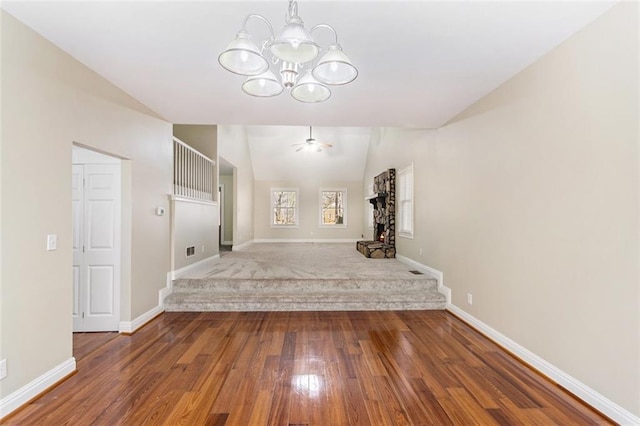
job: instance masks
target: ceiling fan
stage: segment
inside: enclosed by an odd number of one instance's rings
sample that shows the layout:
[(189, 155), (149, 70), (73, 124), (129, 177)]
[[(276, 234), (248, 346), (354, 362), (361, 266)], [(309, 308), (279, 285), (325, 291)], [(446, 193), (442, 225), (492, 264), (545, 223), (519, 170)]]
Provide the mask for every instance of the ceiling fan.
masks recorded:
[(323, 147), (326, 148), (330, 148), (334, 146), (331, 144), (318, 142), (317, 140), (313, 138), (312, 133), (312, 125), (309, 128), (309, 138), (305, 142), (301, 143), (292, 144), (292, 146), (300, 146), (296, 150), (296, 152), (300, 151), (304, 149), (311, 151), (312, 150), (317, 152), (321, 152)]

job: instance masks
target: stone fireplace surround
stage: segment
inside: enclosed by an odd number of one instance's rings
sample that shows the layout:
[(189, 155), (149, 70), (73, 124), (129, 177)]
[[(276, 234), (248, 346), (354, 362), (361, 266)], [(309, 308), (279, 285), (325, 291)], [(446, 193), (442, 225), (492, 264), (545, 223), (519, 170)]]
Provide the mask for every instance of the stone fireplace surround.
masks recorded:
[(389, 169), (373, 178), (373, 194), (366, 199), (374, 205), (373, 216), (374, 227), (372, 236), (373, 240), (358, 241), (356, 247), (365, 257), (374, 258), (395, 258), (395, 219), (396, 173), (395, 169)]

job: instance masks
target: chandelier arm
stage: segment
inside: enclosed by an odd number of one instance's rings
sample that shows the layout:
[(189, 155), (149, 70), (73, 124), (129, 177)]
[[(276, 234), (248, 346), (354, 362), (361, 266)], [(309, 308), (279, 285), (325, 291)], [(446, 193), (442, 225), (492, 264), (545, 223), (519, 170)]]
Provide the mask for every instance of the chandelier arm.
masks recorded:
[(328, 29), (334, 34), (335, 40), (335, 44), (338, 45), (338, 38), (336, 30), (330, 25), (328, 24), (318, 24), (316, 25), (310, 29), (309, 33), (311, 34), (316, 30), (320, 28), (324, 28)]
[(266, 18), (261, 15), (257, 14), (251, 14), (246, 17), (245, 18), (243, 22), (242, 29), (243, 31), (247, 32), (246, 28), (248, 21), (252, 18), (256, 18), (262, 21), (266, 24), (268, 28), (270, 33), (270, 37), (269, 42), (271, 42), (274, 40), (275, 36), (272, 25), (270, 23)]

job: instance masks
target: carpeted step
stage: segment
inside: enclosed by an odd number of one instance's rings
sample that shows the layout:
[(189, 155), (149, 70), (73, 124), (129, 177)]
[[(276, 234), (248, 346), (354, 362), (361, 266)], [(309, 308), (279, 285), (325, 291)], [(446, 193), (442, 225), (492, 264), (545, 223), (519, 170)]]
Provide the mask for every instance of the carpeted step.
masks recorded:
[(228, 291), (217, 288), (174, 292), (165, 299), (165, 311), (303, 311), (316, 310), (320, 311), (369, 310), (426, 310), (445, 309), (446, 303), (445, 297), (427, 282), (423, 288), (409, 290), (400, 288), (381, 290), (343, 289), (330, 291), (326, 288), (322, 291), (299, 288), (295, 291), (282, 287), (273, 289), (268, 286), (255, 288), (257, 279), (253, 281), (254, 288), (240, 291)]
[(279, 278), (247, 279), (221, 278), (178, 279), (173, 282), (173, 292), (193, 292), (210, 291), (233, 292), (263, 292), (268, 293), (275, 292), (279, 293), (284, 292), (334, 292), (365, 291), (374, 292), (392, 291), (397, 292), (435, 290), (437, 286), (437, 280), (432, 278), (418, 277), (414, 278), (397, 278), (381, 280), (361, 279), (311, 279)]

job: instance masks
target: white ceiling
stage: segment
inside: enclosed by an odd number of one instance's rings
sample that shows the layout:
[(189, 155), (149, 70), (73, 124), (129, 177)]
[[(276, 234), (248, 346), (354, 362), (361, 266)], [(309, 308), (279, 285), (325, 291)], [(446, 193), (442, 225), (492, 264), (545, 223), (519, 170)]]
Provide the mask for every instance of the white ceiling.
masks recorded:
[[(290, 153), (291, 143), (306, 139), (304, 127), (285, 133), (286, 127), (259, 130), (258, 125), (297, 126), (324, 126), (335, 147), (314, 159), (325, 158), (328, 164), (336, 164), (340, 154), (361, 155), (346, 162), (364, 167), (366, 127), (402, 127), (437, 128), (546, 53), (610, 8), (616, 1), (357, 1), (299, 1), (299, 13), (308, 28), (319, 23), (330, 23), (337, 31), (340, 43), (359, 70), (359, 76), (352, 84), (333, 88), (332, 98), (321, 104), (305, 104), (295, 101), (285, 92), (277, 98), (261, 99), (245, 95), (240, 89), (242, 78), (223, 70), (217, 62), (217, 57), (240, 28), (244, 17), (250, 13), (262, 14), (271, 21), (276, 31), (283, 25), (288, 1), (70, 1), (22, 2), (2, 1), (1, 7), (86, 65), (127, 92), (170, 122), (185, 124), (247, 124), (256, 177), (271, 176), (263, 159), (290, 158), (290, 168), (309, 168), (314, 164)], [(248, 29), (256, 40), (267, 36), (266, 26), (258, 21), (250, 21)], [(314, 35), (323, 48), (331, 41), (330, 33), (319, 30)], [(342, 132), (328, 127), (350, 127)]]
[(321, 152), (303, 150), (296, 152), (299, 146), (291, 147), (292, 144), (304, 143), (309, 136), (309, 128), (298, 126), (247, 126), (247, 134), (255, 178), (259, 180), (270, 180), (295, 181), (301, 179), (321, 179), (325, 181), (361, 181), (364, 173), (371, 129), (361, 127), (313, 127), (313, 137), (317, 142), (332, 144), (333, 148), (323, 148)]

